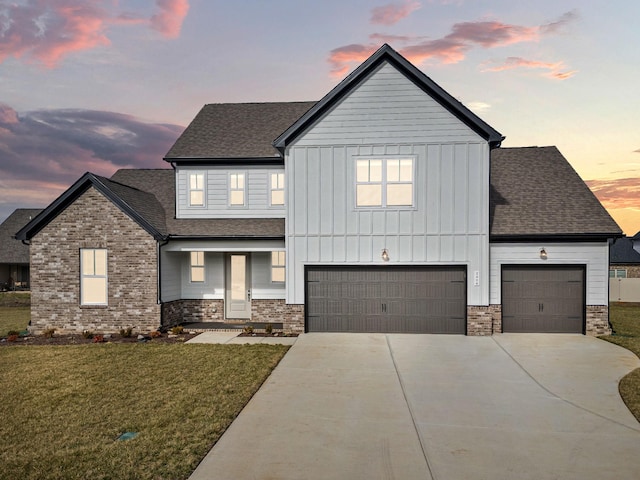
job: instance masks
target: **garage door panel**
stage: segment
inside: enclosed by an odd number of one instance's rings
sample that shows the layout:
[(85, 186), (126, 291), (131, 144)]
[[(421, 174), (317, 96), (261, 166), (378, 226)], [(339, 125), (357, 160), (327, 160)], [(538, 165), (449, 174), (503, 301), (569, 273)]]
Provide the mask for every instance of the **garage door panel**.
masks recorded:
[(504, 332), (583, 333), (585, 296), (584, 285), (585, 270), (583, 266), (548, 266), (544, 267), (518, 266), (504, 266), (502, 273), (502, 320)]
[(369, 267), (340, 269), (328, 267), (307, 267), (307, 331), (336, 331), (367, 332), (466, 333), (466, 303), (465, 268), (455, 267), (450, 269), (427, 267)]

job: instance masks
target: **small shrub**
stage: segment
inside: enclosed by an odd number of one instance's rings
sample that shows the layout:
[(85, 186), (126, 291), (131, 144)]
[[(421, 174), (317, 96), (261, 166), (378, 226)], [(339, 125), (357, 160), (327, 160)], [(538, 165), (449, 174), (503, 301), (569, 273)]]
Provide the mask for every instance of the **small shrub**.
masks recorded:
[(19, 335), (19, 332), (15, 330), (11, 330), (9, 331), (8, 331), (7, 335), (10, 336), (17, 335), (15, 336)]
[(162, 333), (159, 331), (153, 331), (149, 334), (151, 338), (158, 338), (162, 336)]
[(265, 326), (265, 333), (270, 335), (271, 334), (273, 333), (273, 325), (269, 323), (268, 322)]
[(45, 338), (51, 338), (54, 336), (56, 329), (54, 328), (48, 328), (43, 331), (43, 334)]
[(102, 335), (96, 335), (94, 336), (93, 337), (93, 343), (103, 343), (104, 341), (104, 336)]
[(128, 327), (124, 329), (121, 329), (119, 332), (121, 337), (125, 338), (129, 338), (132, 336), (133, 332), (133, 327)]
[(253, 332), (253, 327), (250, 325), (248, 325), (243, 328), (243, 333), (248, 334), (252, 334)]
[(184, 332), (184, 328), (181, 326), (174, 326), (171, 330), (172, 334), (177, 335), (179, 335), (183, 333)]
[(88, 339), (90, 339), (94, 338), (94, 333), (88, 330), (84, 330), (82, 333), (83, 338)]
[(18, 338), (18, 335), (16, 334), (12, 334), (8, 336), (7, 339), (8, 342), (16, 342)]

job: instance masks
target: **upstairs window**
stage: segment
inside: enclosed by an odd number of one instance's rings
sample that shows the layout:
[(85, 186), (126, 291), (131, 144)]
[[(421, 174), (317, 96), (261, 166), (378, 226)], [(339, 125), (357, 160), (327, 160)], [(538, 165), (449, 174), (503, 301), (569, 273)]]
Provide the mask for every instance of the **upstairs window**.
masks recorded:
[(229, 176), (229, 202), (231, 206), (245, 206), (245, 173), (231, 173)]
[(204, 206), (205, 191), (204, 188), (204, 173), (189, 173), (189, 206)]
[(270, 205), (275, 206), (283, 206), (285, 197), (284, 196), (284, 185), (285, 177), (284, 173), (270, 173)]
[(382, 159), (356, 159), (356, 207), (408, 207), (413, 206), (413, 198), (414, 160), (410, 158), (386, 158)]
[(81, 305), (107, 305), (107, 249), (81, 249), (80, 263), (81, 277), (80, 285)]
[(284, 251), (272, 251), (272, 257), (271, 278), (272, 282), (285, 282), (285, 257), (286, 255)]
[(204, 252), (190, 252), (190, 281), (193, 283), (201, 283), (205, 281), (205, 271), (204, 256)]

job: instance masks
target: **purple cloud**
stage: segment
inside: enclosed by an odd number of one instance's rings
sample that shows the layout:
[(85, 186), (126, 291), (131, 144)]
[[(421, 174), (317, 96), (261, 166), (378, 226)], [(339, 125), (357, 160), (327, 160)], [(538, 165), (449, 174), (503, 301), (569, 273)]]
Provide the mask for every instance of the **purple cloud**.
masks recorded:
[(0, 219), (6, 217), (16, 207), (45, 207), (84, 173), (90, 171), (99, 175), (110, 176), (119, 168), (167, 168), (166, 162), (161, 160), (185, 127), (169, 124), (147, 123), (130, 115), (104, 111), (73, 109), (41, 110), (19, 113), (7, 104), (0, 104), (0, 149), (2, 156), (0, 167)]

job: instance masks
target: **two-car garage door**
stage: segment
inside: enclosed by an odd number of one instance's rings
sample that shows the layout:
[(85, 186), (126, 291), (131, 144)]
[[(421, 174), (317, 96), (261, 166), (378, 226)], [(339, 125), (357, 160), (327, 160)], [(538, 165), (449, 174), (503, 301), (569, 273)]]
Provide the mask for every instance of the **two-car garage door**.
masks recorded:
[(439, 333), (464, 334), (466, 330), (466, 267), (388, 266), (344, 267), (308, 266), (306, 270), (306, 331), (311, 332), (369, 332), (392, 333)]

